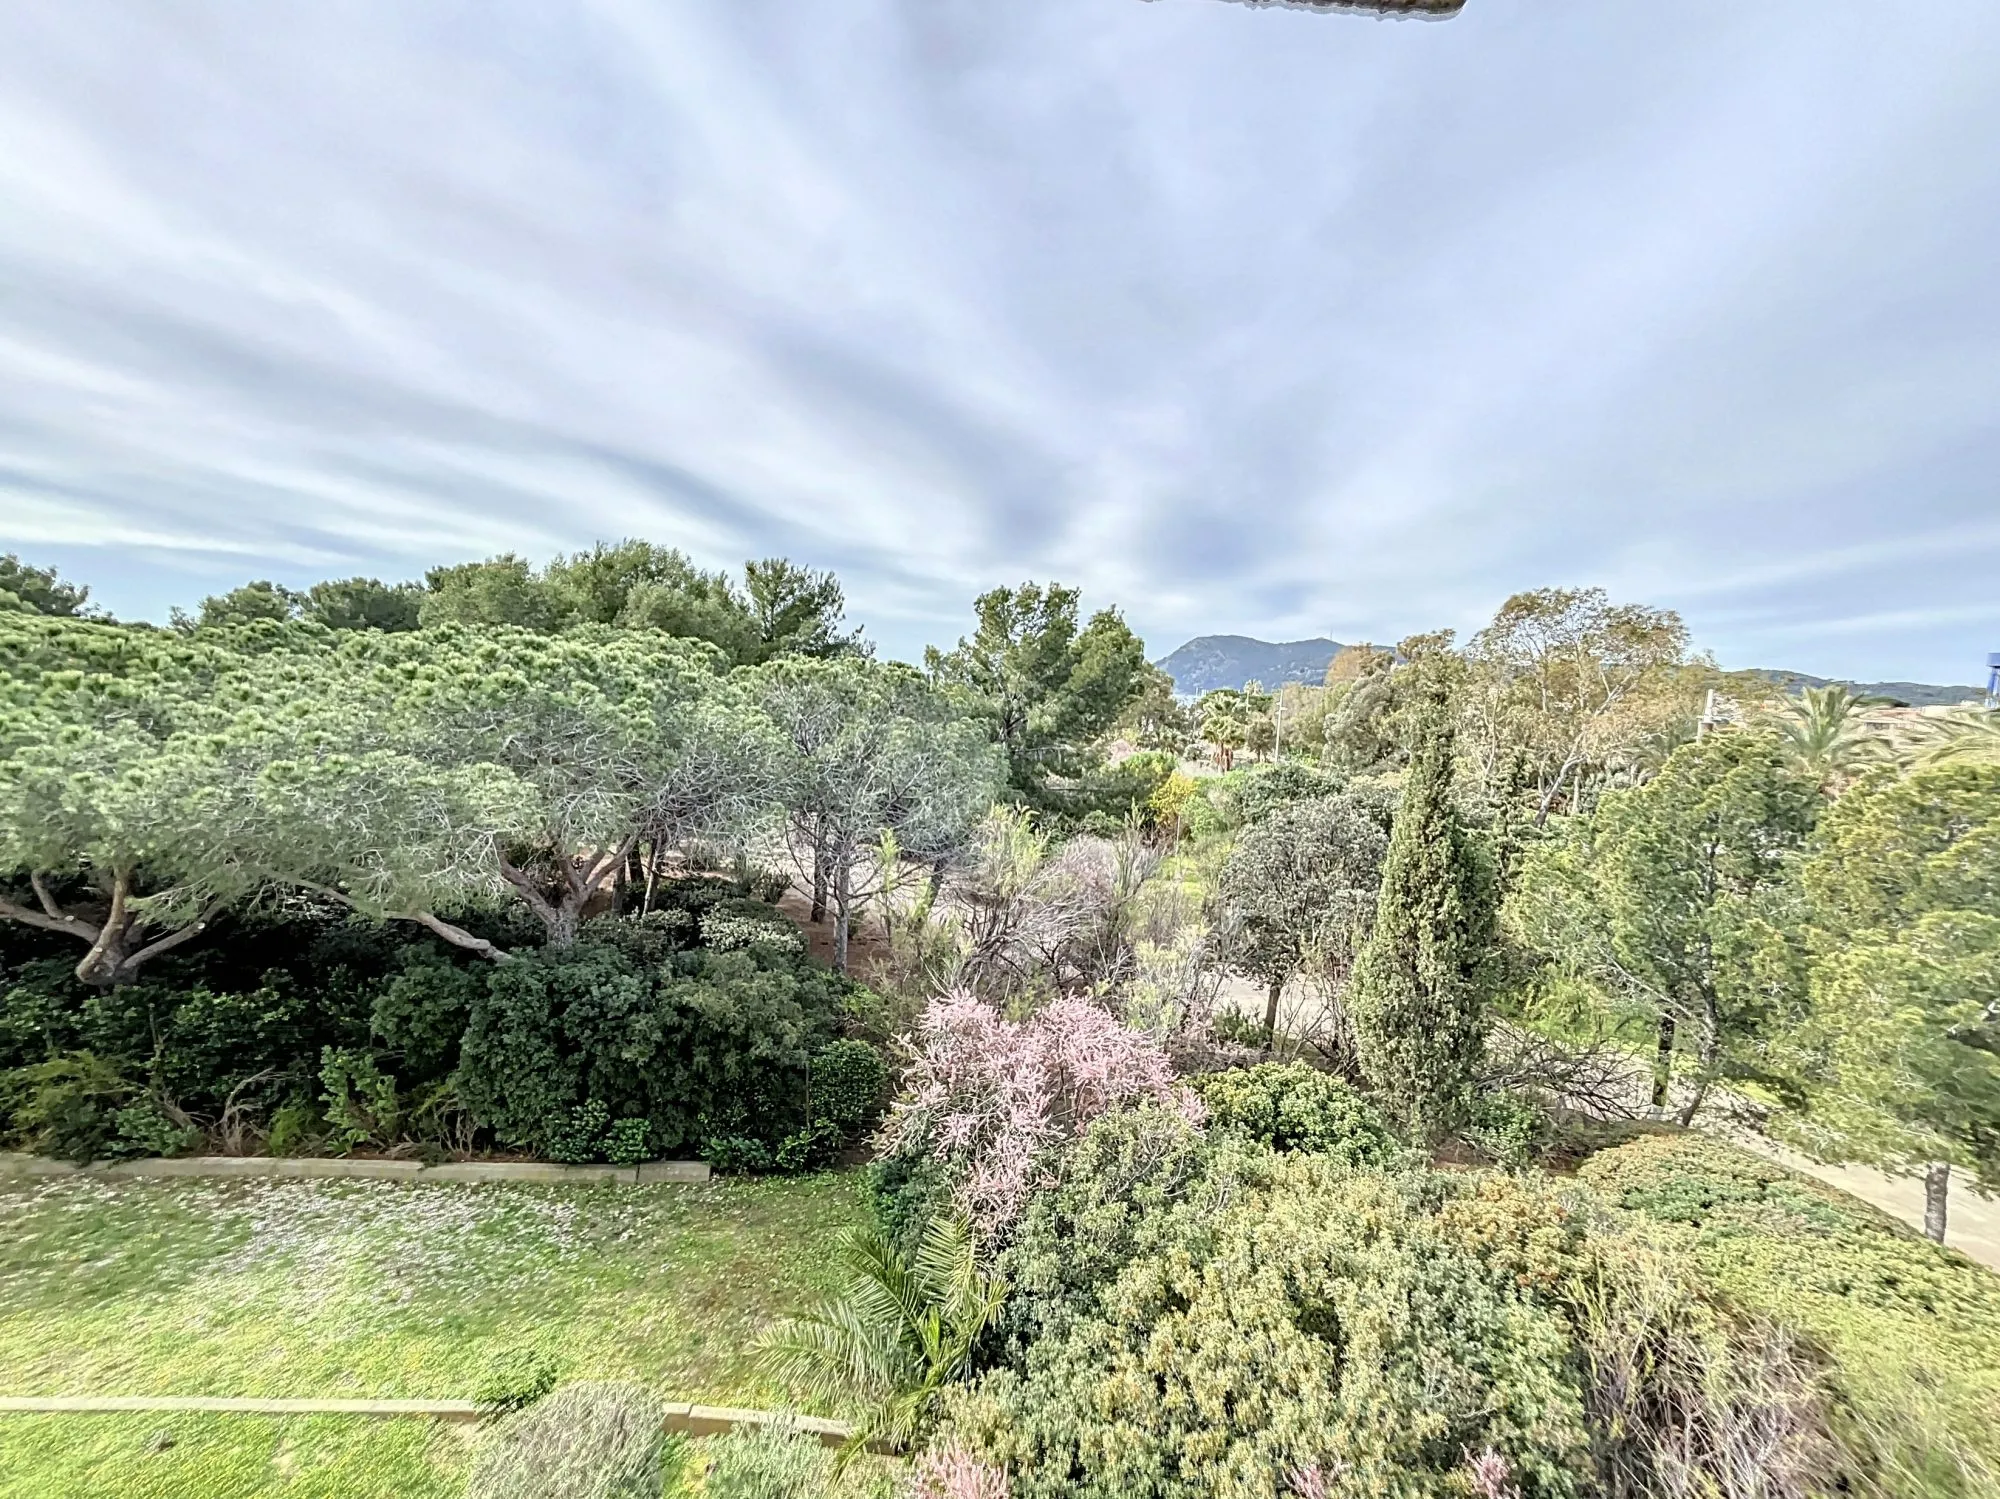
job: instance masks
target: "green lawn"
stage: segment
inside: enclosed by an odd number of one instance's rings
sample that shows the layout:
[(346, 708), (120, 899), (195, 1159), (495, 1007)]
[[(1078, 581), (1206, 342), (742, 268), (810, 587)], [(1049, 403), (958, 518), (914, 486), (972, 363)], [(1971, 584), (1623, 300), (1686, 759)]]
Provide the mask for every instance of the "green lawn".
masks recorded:
[[(534, 1353), (553, 1361), (563, 1378), (634, 1378), (669, 1398), (765, 1406), (786, 1402), (755, 1373), (749, 1348), (758, 1329), (810, 1298), (825, 1282), (830, 1234), (862, 1215), (858, 1182), (834, 1176), (649, 1188), (420, 1185), (366, 1182), (110, 1182), (74, 1179), (0, 1184), (0, 1394), (123, 1394), (472, 1398), (492, 1371)], [(195, 1496), (422, 1495), (455, 1493), (466, 1441), (432, 1422), (314, 1418), (0, 1415), (0, 1496), (58, 1494)]]

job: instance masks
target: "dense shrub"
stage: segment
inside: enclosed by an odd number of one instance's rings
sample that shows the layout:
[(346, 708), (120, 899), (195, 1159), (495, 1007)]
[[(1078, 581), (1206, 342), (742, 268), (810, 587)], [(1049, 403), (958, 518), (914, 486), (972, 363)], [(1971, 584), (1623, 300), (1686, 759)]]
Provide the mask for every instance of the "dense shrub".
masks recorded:
[(87, 1051), (77, 1051), (14, 1070), (4, 1076), (4, 1095), (0, 1095), (13, 1139), (30, 1150), (82, 1164), (109, 1155), (118, 1136), (118, 1116), (137, 1089), (115, 1066)]
[(1516, 1092), (1496, 1091), (1482, 1094), (1472, 1101), (1460, 1132), (1466, 1141), (1499, 1164), (1520, 1168), (1543, 1158), (1553, 1145), (1557, 1131), (1547, 1111), (1533, 1099)]
[(717, 952), (735, 951), (762, 945), (782, 954), (796, 955), (805, 952), (804, 933), (784, 915), (765, 903), (749, 898), (734, 898), (715, 904), (700, 916), (698, 923), (701, 945)]
[(1134, 1257), (1172, 1240), (1181, 1227), (1178, 1215), (1190, 1201), (1209, 1204), (1229, 1173), (1213, 1171), (1215, 1153), (1197, 1126), (1179, 1113), (1156, 1106), (1111, 1114), (1094, 1123), (1066, 1153), (1054, 1187), (1035, 1196), (1000, 1264), (1011, 1293), (1000, 1324), (1017, 1356), (1031, 1343), (1064, 1333), (1077, 1319), (1094, 1311), (1099, 1296)]
[(2000, 1278), (1861, 1203), (1754, 1156), (1698, 1134), (1650, 1135), (1595, 1155), (1578, 1175), (1637, 1218), (1675, 1229), (1678, 1255), (1729, 1301), (1808, 1338), (1831, 1354), (1835, 1424), (1846, 1451), (1850, 1486), (1900, 1494), (1973, 1495), (2000, 1487)]
[(746, 1139), (774, 1147), (807, 1127), (807, 1069), (814, 1051), (831, 1040), (842, 992), (840, 979), (757, 947), (733, 953), (685, 953), (658, 967), (642, 967), (615, 947), (581, 943), (571, 949), (532, 953), (491, 969), (484, 993), (476, 997), (462, 1045), (458, 1081), (465, 1106), (505, 1143), (540, 1150), (573, 1125), (573, 1110), (588, 1103), (603, 1106), (606, 1119), (643, 1119), (650, 1129), (653, 1148), (670, 1153), (713, 1137)]
[(467, 1482), (466, 1499), (657, 1499), (681, 1466), (682, 1445), (668, 1441), (664, 1430), (665, 1404), (641, 1386), (622, 1383), (584, 1383), (567, 1386), (512, 1416), (482, 1439)]
[(835, 1143), (844, 1144), (856, 1138), (880, 1115), (888, 1082), (888, 1067), (879, 1051), (863, 1041), (848, 1039), (835, 1042), (814, 1054), (811, 1064), (810, 1094), (813, 1125), (824, 1128)]
[(471, 1013), (489, 975), (431, 952), (418, 952), (378, 993), (371, 1008), (370, 1025), (373, 1036), (397, 1054), (407, 1077), (436, 1077), (449, 1073), (458, 1063), (459, 1045)]
[[(1394, 1497), (1466, 1492), (1470, 1456), (1492, 1449), (1525, 1499), (1584, 1493), (1591, 1474), (1583, 1399), (1566, 1322), (1441, 1229), (1424, 1210), (1422, 1193), (1382, 1174), (1353, 1172), (1311, 1155), (1276, 1155), (1223, 1141), (1206, 1171), (1192, 1176), (1186, 1135), (1130, 1133), (1130, 1119), (1096, 1125), (1065, 1162), (1079, 1228), (1037, 1224), (1037, 1251), (1080, 1261), (1052, 1268), (1069, 1308), (1011, 1359), (950, 1403), (951, 1433), (1011, 1469), (1016, 1499), (1271, 1499), (1303, 1468), (1346, 1476), (1357, 1492)], [(1163, 1207), (1123, 1218), (1116, 1184), (1136, 1170)], [(1102, 1208), (1114, 1219), (1103, 1236), (1081, 1229)]]
[(999, 1266), (1013, 1289), (987, 1375), (951, 1401), (948, 1436), (1011, 1468), (1014, 1499), (1315, 1493), (1420, 1494), (1616, 1495), (1662, 1499), (1801, 1499), (1834, 1487), (1844, 1471), (1829, 1435), (1827, 1384), (1808, 1344), (1703, 1284), (1675, 1248), (1674, 1233), (1610, 1211), (1589, 1190), (1529, 1173), (1380, 1171), (1304, 1152), (1274, 1153), (1231, 1128), (1202, 1136), (1185, 1118), (1152, 1107), (1105, 1116), (1064, 1153), (1055, 1185), (1035, 1196)]
[(1212, 1073), (1194, 1080), (1194, 1086), (1208, 1110), (1212, 1129), (1234, 1131), (1255, 1142), (1282, 1151), (1306, 1151), (1330, 1156), (1352, 1165), (1389, 1166), (1402, 1159), (1405, 1148), (1379, 1111), (1349, 1084), (1297, 1060)]
[(1287, 761), (1242, 773), (1236, 796), (1242, 819), (1247, 825), (1259, 822), (1279, 808), (1295, 803), (1338, 794), (1346, 785), (1346, 776), (1300, 763)]
[(927, 1223), (950, 1212), (954, 1201), (954, 1179), (946, 1165), (928, 1154), (910, 1151), (890, 1153), (870, 1165), (865, 1176), (871, 1210), (881, 1236), (902, 1254), (913, 1254)]

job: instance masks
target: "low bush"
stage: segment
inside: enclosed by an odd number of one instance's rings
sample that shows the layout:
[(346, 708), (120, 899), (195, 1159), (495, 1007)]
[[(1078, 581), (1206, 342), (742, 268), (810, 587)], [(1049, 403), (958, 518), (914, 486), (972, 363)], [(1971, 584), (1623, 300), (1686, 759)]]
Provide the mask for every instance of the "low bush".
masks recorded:
[(1614, 1211), (1589, 1189), (1535, 1174), (1368, 1168), (1303, 1151), (1276, 1152), (1234, 1130), (1202, 1132), (1169, 1110), (1139, 1109), (1099, 1119), (1063, 1155), (1055, 1184), (1035, 1197), (998, 1265), (1012, 1291), (982, 1378), (948, 1398), (945, 1438), (1011, 1478), (1013, 1499), (1183, 1499), (1284, 1494), (1619, 1496), (1623, 1499), (1791, 1499), (1869, 1487), (1867, 1470), (1837, 1445), (1833, 1385), (1810, 1341), (1707, 1284), (1679, 1244), (1685, 1229)]
[(1473, 1101), (1460, 1132), (1465, 1141), (1494, 1161), (1504, 1166), (1520, 1168), (1544, 1159), (1555, 1143), (1557, 1131), (1548, 1113), (1537, 1101), (1520, 1093), (1497, 1091), (1482, 1094)]
[(322, 1051), (320, 1073), (324, 1114), (333, 1144), (344, 1151), (359, 1146), (385, 1147), (394, 1144), (399, 1135), (400, 1109), (395, 1077), (382, 1071), (371, 1054), (360, 1050), (328, 1047)]
[(109, 1062), (87, 1051), (77, 1051), (11, 1071), (4, 1076), (4, 1093), (0, 1095), (12, 1140), (26, 1149), (81, 1164), (111, 1155), (119, 1136), (119, 1118), (138, 1088)]
[(1350, 1084), (1296, 1060), (1212, 1073), (1195, 1079), (1193, 1084), (1208, 1110), (1211, 1128), (1235, 1133), (1276, 1150), (1310, 1152), (1329, 1156), (1351, 1165), (1386, 1167), (1399, 1162), (1406, 1152), (1401, 1141), (1378, 1110)]
[(701, 1492), (705, 1499), (823, 1499), (833, 1485), (833, 1458), (817, 1440), (789, 1426), (740, 1427), (706, 1444), (706, 1472)]
[(664, 1430), (665, 1404), (640, 1386), (621, 1383), (583, 1383), (565, 1386), (507, 1419), (482, 1439), (466, 1484), (467, 1499), (657, 1499), (682, 1466), (684, 1444), (668, 1440)]
[[(1014, 1499), (1267, 1499), (1307, 1469), (1344, 1477), (1357, 1493), (1410, 1497), (1469, 1492), (1471, 1455), (1493, 1451), (1524, 1499), (1584, 1494), (1592, 1477), (1583, 1391), (1566, 1322), (1439, 1228), (1426, 1210), (1422, 1187), (1307, 1154), (1270, 1154), (1235, 1139), (1204, 1147), (1168, 1128), (1133, 1132), (1131, 1119), (1112, 1118), (1096, 1124), (1066, 1157), (1063, 1186), (1074, 1205), (1026, 1231), (1012, 1264), (1025, 1264), (1028, 1244), (1059, 1261), (1016, 1295), (1043, 1296), (1041, 1281), (1053, 1280), (1067, 1306), (1000, 1366), (948, 1402), (948, 1433), (1012, 1474)], [(1121, 1180), (1144, 1205), (1129, 1215), (1119, 1205)]]

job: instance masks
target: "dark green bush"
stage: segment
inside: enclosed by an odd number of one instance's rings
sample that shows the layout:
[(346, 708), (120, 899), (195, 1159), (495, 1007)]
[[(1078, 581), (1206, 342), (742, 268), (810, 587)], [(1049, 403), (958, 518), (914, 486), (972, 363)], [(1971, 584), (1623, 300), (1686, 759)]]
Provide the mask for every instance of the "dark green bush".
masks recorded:
[(171, 1157), (191, 1152), (201, 1143), (201, 1132), (184, 1120), (171, 1117), (153, 1095), (145, 1095), (132, 1104), (118, 1110), (114, 1117), (115, 1138), (107, 1148), (107, 1153), (123, 1157)]
[(863, 1041), (845, 1038), (815, 1052), (811, 1062), (810, 1094), (812, 1123), (829, 1131), (836, 1144), (845, 1144), (859, 1137), (880, 1115), (889, 1079), (888, 1066), (879, 1050)]
[(913, 1152), (901, 1152), (881, 1158), (867, 1168), (866, 1179), (871, 1211), (883, 1238), (906, 1256), (915, 1254), (927, 1223), (949, 1211), (952, 1204), (952, 1180), (945, 1166), (927, 1155)]
[(843, 993), (840, 979), (791, 958), (754, 948), (730, 953), (686, 952), (661, 965), (644, 968), (616, 947), (581, 943), (570, 949), (530, 953), (490, 970), (485, 993), (476, 998), (461, 1049), (458, 1083), (464, 1104), (505, 1143), (542, 1151), (581, 1104), (601, 1104), (607, 1117), (646, 1120), (652, 1145), (668, 1155), (714, 1137), (740, 1137), (776, 1147), (808, 1126), (807, 1070), (812, 1053), (831, 1040)]
[(1272, 1149), (1321, 1153), (1352, 1165), (1389, 1166), (1401, 1160), (1405, 1148), (1378, 1110), (1350, 1085), (1303, 1062), (1272, 1063), (1208, 1074), (1193, 1081), (1208, 1110), (1212, 1129), (1233, 1132)]
[(419, 950), (378, 992), (371, 1007), (370, 1024), (373, 1035), (398, 1055), (406, 1077), (433, 1078), (448, 1074), (457, 1065), (459, 1045), (476, 1000), (484, 989), (489, 975), (435, 953)]

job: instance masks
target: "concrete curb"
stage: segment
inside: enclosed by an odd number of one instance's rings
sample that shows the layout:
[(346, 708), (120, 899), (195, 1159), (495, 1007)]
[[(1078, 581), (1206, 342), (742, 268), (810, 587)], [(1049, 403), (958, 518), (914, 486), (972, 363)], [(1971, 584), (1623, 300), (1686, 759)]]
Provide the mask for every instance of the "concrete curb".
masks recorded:
[(248, 1179), (354, 1179), (460, 1183), (616, 1184), (620, 1185), (697, 1184), (710, 1180), (711, 1169), (706, 1162), (658, 1161), (631, 1166), (577, 1165), (537, 1162), (451, 1162), (429, 1167), (412, 1160), (203, 1156), (94, 1163), (84, 1168), (65, 1161), (15, 1153), (0, 1153), (0, 1180), (84, 1175), (95, 1178)]
[[(476, 1422), (482, 1413), (474, 1402), (438, 1400), (293, 1399), (149, 1396), (86, 1396), (18, 1397), (0, 1397), (0, 1414), (208, 1413), (277, 1416), (340, 1415), (379, 1418), (427, 1418), (456, 1422)], [(851, 1438), (852, 1426), (826, 1419), (747, 1409), (668, 1403), (663, 1421), (667, 1431), (696, 1437), (720, 1435), (741, 1427), (789, 1426), (815, 1438), (826, 1446), (838, 1446)]]

